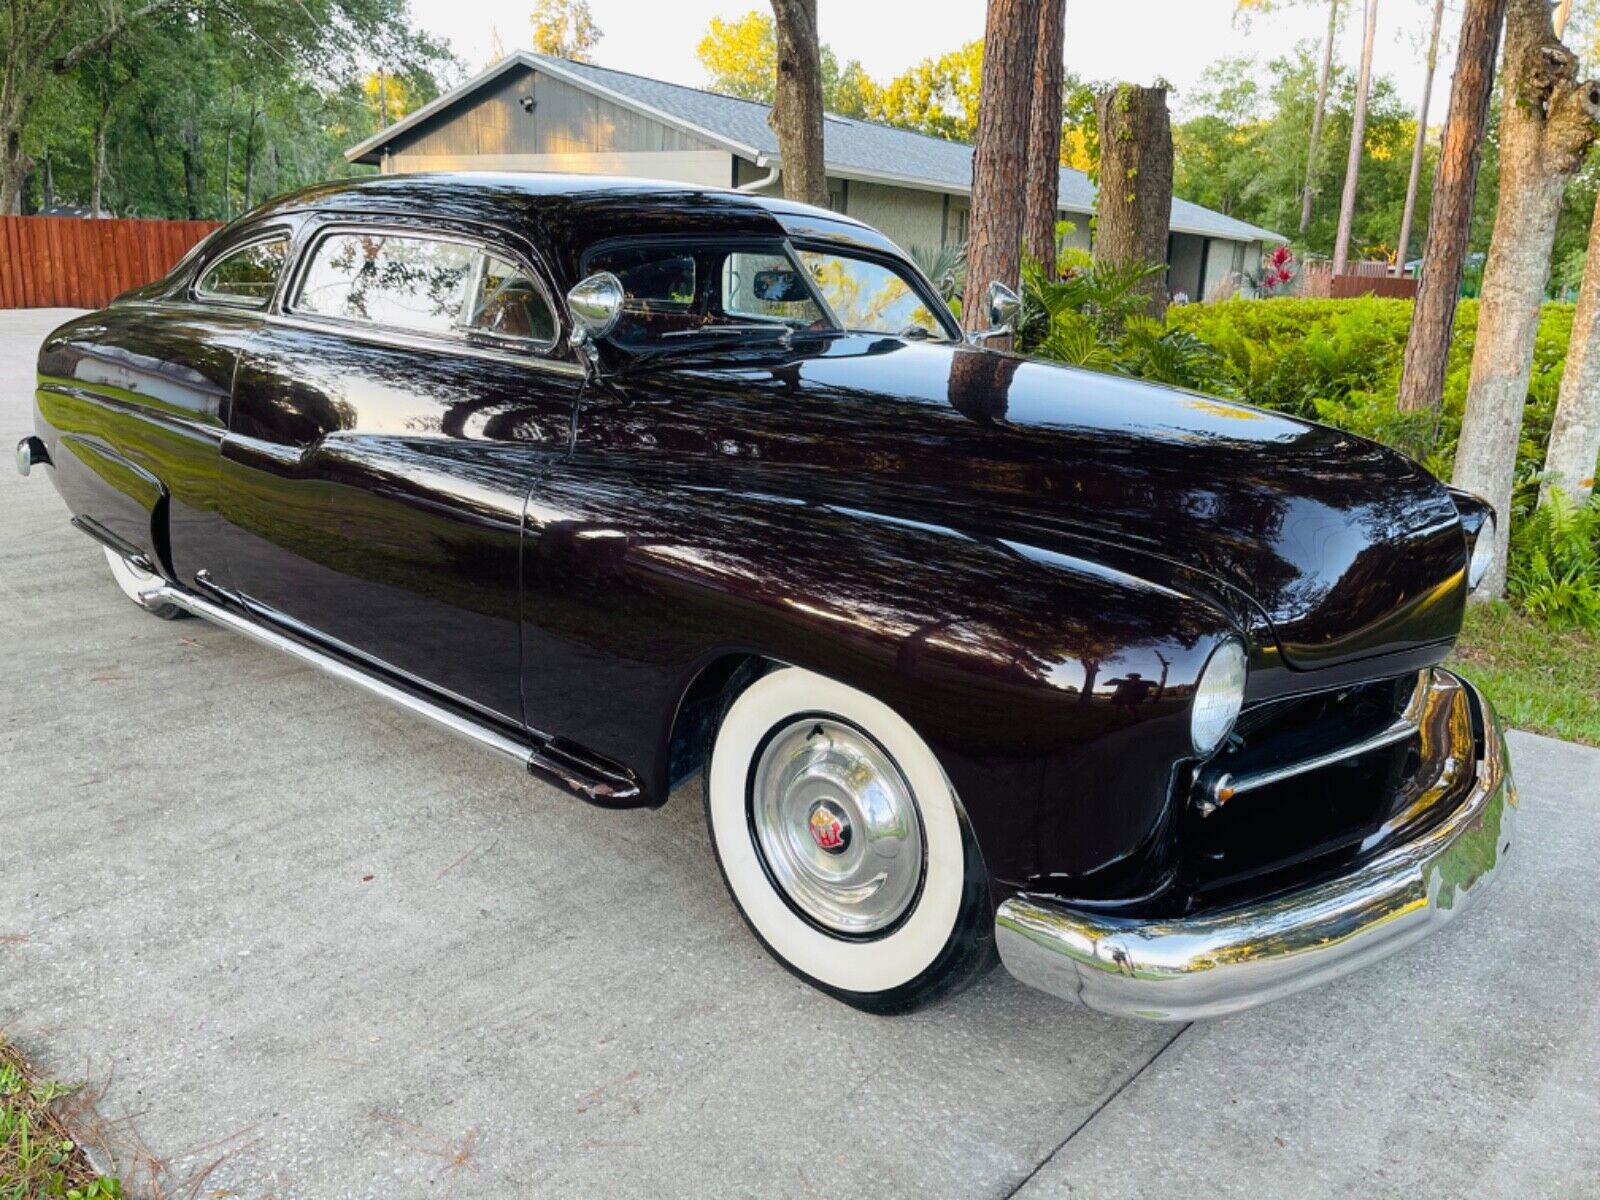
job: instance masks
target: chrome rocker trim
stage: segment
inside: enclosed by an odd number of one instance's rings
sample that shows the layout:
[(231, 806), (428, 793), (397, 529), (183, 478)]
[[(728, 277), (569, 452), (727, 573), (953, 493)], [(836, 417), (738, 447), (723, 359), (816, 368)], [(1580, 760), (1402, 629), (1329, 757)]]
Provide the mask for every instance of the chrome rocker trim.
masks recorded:
[[(1342, 877), (1296, 892), (1192, 918), (1144, 921), (1076, 911), (1055, 897), (1023, 894), (1003, 902), (996, 918), (997, 946), (1007, 969), (1022, 982), (1104, 1013), (1160, 1021), (1182, 1021), (1219, 1016), (1253, 1007), (1341, 976), (1396, 952), (1446, 924), (1479, 897), (1509, 850), (1511, 817), (1518, 801), (1503, 735), (1494, 711), (1470, 684), (1436, 667), (1431, 673), (1420, 721), (1425, 762), (1433, 762), (1442, 792), (1462, 768), (1477, 767), (1471, 790), (1447, 818), (1416, 838), (1389, 849)], [(1466, 707), (1470, 697), (1482, 713), (1484, 752), (1478, 760)], [(1411, 811), (1430, 800), (1426, 794)]]
[(288, 655), (428, 721), (450, 733), (516, 761), (525, 771), (554, 783), (601, 807), (633, 807), (642, 802), (640, 787), (631, 779), (601, 771), (555, 739), (536, 734), (532, 741), (506, 734), (487, 722), (428, 699), (189, 590), (163, 581), (140, 593), (140, 601), (147, 606), (169, 604)]

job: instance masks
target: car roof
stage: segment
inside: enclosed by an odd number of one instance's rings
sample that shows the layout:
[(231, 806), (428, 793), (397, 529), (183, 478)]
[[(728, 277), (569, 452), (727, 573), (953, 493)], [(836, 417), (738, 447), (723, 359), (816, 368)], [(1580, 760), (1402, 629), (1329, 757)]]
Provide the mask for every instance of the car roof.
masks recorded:
[(247, 216), (250, 224), (295, 212), (381, 214), (446, 218), (518, 228), (537, 237), (556, 269), (571, 282), (578, 278), (585, 250), (601, 242), (676, 234), (838, 237), (860, 246), (904, 255), (885, 236), (865, 224), (836, 212), (782, 198), (687, 183), (592, 175), (529, 172), (463, 172), (375, 175), (314, 185), (272, 200)]
[(364, 176), (313, 185), (274, 199), (257, 211), (261, 213), (323, 207), (351, 208), (363, 201), (402, 196), (409, 201), (430, 197), (445, 205), (471, 195), (518, 202), (518, 208), (626, 203), (647, 207), (679, 204), (687, 194), (717, 199), (721, 204), (784, 216), (817, 218), (867, 228), (860, 222), (837, 212), (778, 197), (690, 183), (599, 175), (529, 172), (457, 171)]

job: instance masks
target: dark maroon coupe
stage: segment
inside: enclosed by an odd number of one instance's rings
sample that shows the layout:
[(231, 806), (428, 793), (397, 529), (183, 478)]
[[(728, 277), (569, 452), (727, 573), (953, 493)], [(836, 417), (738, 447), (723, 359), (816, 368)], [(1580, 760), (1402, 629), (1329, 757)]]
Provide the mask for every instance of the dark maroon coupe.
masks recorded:
[[(389, 176), (314, 188), (262, 207), (209, 238), (168, 276), (52, 333), (40, 352), (36, 432), (19, 445), (19, 467), (47, 466), (78, 527), (101, 543), (122, 591), (156, 616), (201, 615), (316, 665), (506, 755), (597, 805), (654, 806), (701, 771), (710, 836), (730, 893), (754, 932), (785, 967), (838, 998), (872, 1011), (900, 1011), (969, 979), (999, 956), (1021, 980), (1109, 1013), (1172, 1020), (1230, 1012), (1300, 989), (1396, 950), (1462, 911), (1505, 854), (1514, 792), (1496, 716), (1474, 690), (1444, 669), (1493, 514), (1399, 455), (1346, 433), (1233, 403), (1027, 360), (963, 340), (934, 288), (889, 240), (847, 217), (751, 195), (589, 177)], [(991, 289), (998, 333), (1015, 299)]]

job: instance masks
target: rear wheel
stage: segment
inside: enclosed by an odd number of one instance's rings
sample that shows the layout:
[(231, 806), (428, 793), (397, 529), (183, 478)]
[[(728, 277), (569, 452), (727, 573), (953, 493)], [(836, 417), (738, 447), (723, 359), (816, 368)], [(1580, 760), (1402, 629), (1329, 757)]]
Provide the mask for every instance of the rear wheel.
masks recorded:
[(121, 591), (132, 601), (147, 612), (162, 619), (170, 620), (188, 616), (187, 611), (171, 603), (150, 603), (143, 598), (145, 593), (161, 584), (161, 578), (155, 574), (137, 567), (106, 546), (104, 552), (113, 577)]
[(727, 887), (742, 915), (767, 950), (793, 973), (841, 1000), (868, 1011), (890, 1013), (917, 1007), (968, 982), (993, 962), (992, 920), (985, 872), (964, 814), (934, 755), (907, 723), (884, 704), (861, 692), (805, 670), (786, 667), (758, 679), (732, 702), (717, 731), (707, 776), (706, 805), (711, 838)]

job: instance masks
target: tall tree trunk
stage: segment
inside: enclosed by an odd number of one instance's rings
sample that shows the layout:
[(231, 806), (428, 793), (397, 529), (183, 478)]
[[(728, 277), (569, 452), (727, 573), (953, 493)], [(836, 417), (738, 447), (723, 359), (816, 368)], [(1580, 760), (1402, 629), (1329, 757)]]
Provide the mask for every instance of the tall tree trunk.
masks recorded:
[(816, 0), (770, 0), (776, 21), (777, 71), (775, 98), (768, 120), (778, 140), (785, 197), (825, 208), (829, 202), (825, 170), (821, 57), (817, 31)]
[(987, 293), (990, 284), (997, 281), (1014, 288), (1020, 285), (1020, 260), (1025, 211), (1020, 181), (1025, 178), (1029, 134), (1033, 67), (1040, 20), (1040, 0), (987, 0), (983, 68), (973, 160), (967, 279), (961, 319), (966, 330), (981, 330), (989, 324)]
[(1360, 164), (1363, 155), (1367, 107), (1370, 90), (1372, 61), (1376, 29), (1378, 0), (1365, 0), (1363, 49), (1354, 104), (1351, 138), (1338, 223), (1333, 262), (1333, 275), (1343, 274), (1347, 264), (1359, 178)]
[(232, 186), (231, 188), (234, 132), (230, 119), (226, 135), (224, 169), (222, 181), (224, 220), (231, 221), (233, 216), (232, 207)]
[(52, 164), (50, 155), (47, 149), (43, 156), (41, 186), (41, 208), (48, 209), (54, 207), (55, 201)]
[(26, 154), (21, 145), (20, 127), (6, 132), (0, 140), (0, 214), (15, 215), (21, 213), (24, 185), (33, 165), (31, 157)]
[(1424, 157), (1428, 116), (1445, 0), (1435, 0), (1434, 11), (1421, 100), (1419, 105), (1416, 134), (1396, 259), (1395, 276), (1403, 278), (1409, 253), (1411, 232)]
[(1041, 0), (1039, 27), (1034, 56), (1025, 203), (1024, 244), (1027, 254), (1041, 265), (1047, 277), (1055, 276), (1057, 249), (1055, 229), (1058, 213), (1062, 119), (1062, 92), (1064, 68), (1064, 30), (1065, 0)]
[(1581, 501), (1593, 493), (1597, 461), (1600, 457), (1600, 197), (1597, 197), (1584, 270), (1569, 340), (1569, 349), (1550, 437), (1540, 491), (1540, 504), (1547, 502), (1552, 487), (1558, 487), (1573, 499)]
[(200, 142), (198, 127), (191, 118), (183, 123), (181, 154), (185, 195), (185, 210), (189, 220), (201, 220), (203, 181), (201, 177)]
[(103, 110), (96, 124), (94, 135), (93, 166), (93, 177), (91, 191), (91, 214), (94, 219), (99, 219), (103, 213), (104, 182), (106, 177), (107, 140), (109, 110)]
[[(1094, 254), (1096, 261), (1117, 265), (1166, 262), (1173, 184), (1173, 147), (1165, 87), (1144, 87), (1123, 83), (1098, 93), (1095, 102), (1101, 149)], [(1151, 276), (1142, 286), (1150, 293), (1150, 314), (1157, 319), (1164, 319), (1168, 298), (1165, 274)]]
[(259, 108), (252, 104), (246, 138), (244, 154), (244, 195), (243, 210), (248, 213), (254, 206), (253, 195), (254, 168), (256, 149), (256, 129), (259, 116)]
[(1333, 58), (1341, 0), (1330, 0), (1328, 24), (1319, 76), (1317, 97), (1312, 119), (1307, 155), (1307, 167), (1298, 234), (1304, 238), (1312, 218), (1317, 172), (1317, 156), (1326, 110), (1331, 81)]
[(1496, 525), (1494, 555), (1476, 595), (1494, 599), (1504, 593), (1510, 505), (1518, 444), (1540, 310), (1564, 185), (1580, 165), (1595, 136), (1600, 110), (1600, 83), (1577, 81), (1577, 57), (1555, 38), (1547, 0), (1508, 0), (1506, 23), (1505, 78), (1499, 139), (1501, 172), (1498, 208), (1485, 270), (1469, 387), (1452, 482), (1487, 499), (1503, 517)]
[(103, 189), (106, 176), (107, 140), (112, 108), (112, 93), (109, 76), (109, 62), (106, 63), (106, 75), (101, 76), (100, 103), (94, 128), (94, 135), (91, 192), (91, 215), (98, 220), (103, 214)]
[(1470, 235), (1473, 200), (1506, 0), (1467, 0), (1462, 22), (1450, 100), (1435, 179), (1420, 280), (1405, 355), (1397, 408), (1403, 411), (1437, 410), (1441, 405), (1449, 350)]

